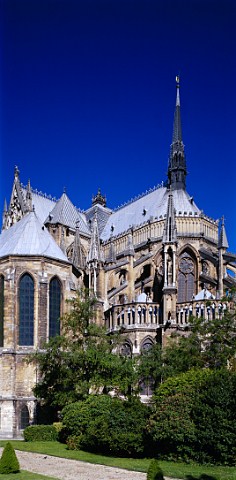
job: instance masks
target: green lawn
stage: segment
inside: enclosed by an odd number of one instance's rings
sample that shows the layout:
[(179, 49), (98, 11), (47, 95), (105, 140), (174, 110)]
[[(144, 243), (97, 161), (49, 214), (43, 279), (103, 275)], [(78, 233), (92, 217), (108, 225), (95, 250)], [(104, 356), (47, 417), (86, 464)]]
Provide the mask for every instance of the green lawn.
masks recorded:
[[(25, 442), (16, 440), (11, 442), (15, 449), (40, 453), (78, 460), (91, 463), (100, 464), (122, 468), (135, 471), (146, 472), (150, 463), (150, 459), (143, 459), (121, 458), (103, 456), (81, 451), (71, 451), (66, 449), (66, 445), (56, 442)], [(212, 477), (208, 479), (205, 477), (205, 480), (236, 480), (236, 467), (210, 466), (203, 466), (192, 464), (187, 464), (179, 462), (174, 462), (160, 461), (159, 463), (164, 475), (167, 476), (181, 479), (194, 480), (204, 480), (204, 475), (210, 477)], [(0, 441), (0, 446), (4, 446), (6, 442), (4, 441)], [(18, 480), (17, 476), (14, 476), (14, 480)], [(11, 480), (9, 476), (6, 480)]]
[(24, 470), (21, 470), (21, 472), (16, 474), (0, 474), (0, 480), (58, 480), (54, 477), (50, 477), (33, 473), (28, 472)]

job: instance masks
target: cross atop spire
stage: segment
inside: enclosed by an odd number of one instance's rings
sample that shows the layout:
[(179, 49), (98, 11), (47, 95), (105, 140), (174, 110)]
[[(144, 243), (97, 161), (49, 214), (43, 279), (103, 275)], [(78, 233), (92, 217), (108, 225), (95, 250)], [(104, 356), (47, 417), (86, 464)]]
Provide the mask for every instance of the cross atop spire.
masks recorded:
[(172, 142), (170, 152), (168, 172), (168, 176), (169, 184), (172, 188), (172, 190), (179, 189), (185, 189), (186, 183), (186, 177), (187, 173), (184, 149), (184, 145), (182, 139), (181, 115), (180, 110), (180, 85), (179, 76), (176, 76), (176, 90), (177, 88), (176, 97), (176, 103), (174, 116), (174, 120)]

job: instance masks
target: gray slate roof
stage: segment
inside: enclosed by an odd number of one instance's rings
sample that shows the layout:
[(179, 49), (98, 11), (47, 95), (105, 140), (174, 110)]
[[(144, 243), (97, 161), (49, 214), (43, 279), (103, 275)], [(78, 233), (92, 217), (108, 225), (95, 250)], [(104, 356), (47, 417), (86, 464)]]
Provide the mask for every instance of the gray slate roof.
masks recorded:
[(23, 218), (8, 229), (3, 231), (0, 236), (0, 258), (9, 255), (39, 255), (46, 256), (51, 258), (65, 261), (69, 263), (67, 258), (60, 248), (57, 244), (34, 212), (31, 212), (26, 214)]
[[(111, 235), (111, 229), (113, 229), (113, 236), (118, 235), (127, 230), (133, 226), (137, 226), (147, 221), (151, 217), (159, 219), (164, 217), (167, 213), (168, 195), (168, 191), (166, 187), (159, 187), (119, 209), (111, 214), (101, 235), (102, 240), (107, 241)], [(201, 212), (193, 200), (185, 190), (181, 189), (173, 191), (173, 202), (177, 217), (185, 214), (195, 216), (199, 216)]]
[(85, 212), (86, 217), (87, 221), (91, 224), (96, 213), (99, 234), (100, 236), (102, 232), (112, 212), (113, 211), (104, 206), (99, 204), (95, 204), (97, 205), (94, 205)]
[(79, 221), (79, 227), (80, 233), (84, 233), (90, 235), (91, 233), (86, 222), (85, 215), (78, 210), (72, 203), (66, 194), (67, 193), (63, 193), (61, 197), (48, 214), (51, 213), (47, 217), (44, 224), (51, 223), (56, 224), (56, 223), (76, 229), (76, 222)]

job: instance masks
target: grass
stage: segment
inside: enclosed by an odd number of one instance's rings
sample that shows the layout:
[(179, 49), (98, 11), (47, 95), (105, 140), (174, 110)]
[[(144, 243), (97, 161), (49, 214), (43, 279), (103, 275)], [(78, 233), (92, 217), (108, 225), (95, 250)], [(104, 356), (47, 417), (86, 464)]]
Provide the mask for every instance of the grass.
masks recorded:
[[(16, 450), (20, 450), (34, 452), (66, 458), (78, 460), (90, 463), (106, 465), (135, 471), (146, 472), (150, 463), (150, 459), (137, 459), (112, 457), (104, 456), (83, 451), (77, 451), (67, 450), (66, 445), (56, 442), (26, 442), (14, 440), (15, 441), (10, 441)], [(204, 476), (212, 477), (208, 480), (236, 480), (236, 467), (210, 466), (191, 464), (187, 464), (180, 462), (174, 462), (160, 461), (159, 464), (165, 476), (182, 479), (195, 480), (204, 480)], [(0, 446), (4, 446), (6, 442), (4, 441), (0, 441)], [(19, 480), (15, 475), (13, 480)], [(7, 480), (11, 480), (8, 475)]]
[(38, 474), (25, 471), (26, 470), (21, 470), (21, 472), (16, 474), (17, 473), (7, 474), (0, 474), (0, 480), (58, 480), (54, 477), (51, 477)]

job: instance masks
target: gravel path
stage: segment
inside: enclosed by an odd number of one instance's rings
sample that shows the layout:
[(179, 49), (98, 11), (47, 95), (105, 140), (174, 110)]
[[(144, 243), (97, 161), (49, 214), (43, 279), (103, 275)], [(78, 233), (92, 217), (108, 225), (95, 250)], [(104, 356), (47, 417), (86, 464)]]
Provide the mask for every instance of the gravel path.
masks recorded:
[[(108, 466), (91, 464), (80, 461), (40, 454), (27, 452), (16, 450), (16, 454), (20, 464), (20, 469), (49, 476), (62, 480), (139, 480), (146, 480), (146, 473), (135, 472)], [(165, 476), (165, 480), (175, 480), (173, 479), (169, 479)], [(3, 449), (0, 448), (0, 455)]]
[(19, 461), (21, 469), (36, 473), (42, 474), (54, 477), (61, 480), (92, 480), (90, 479), (99, 480), (146, 480), (146, 474), (142, 473), (129, 471), (112, 467), (91, 464), (75, 460), (71, 460), (62, 458), (27, 452), (24, 452), (16, 450), (17, 457)]

